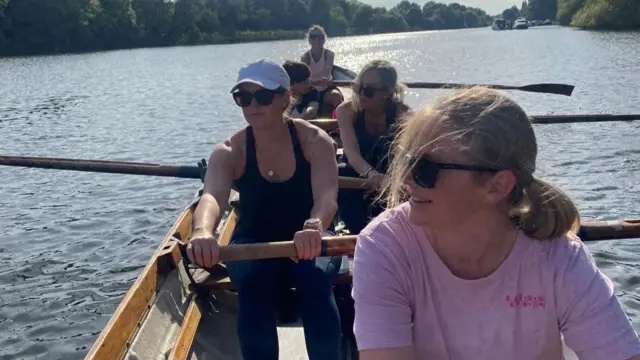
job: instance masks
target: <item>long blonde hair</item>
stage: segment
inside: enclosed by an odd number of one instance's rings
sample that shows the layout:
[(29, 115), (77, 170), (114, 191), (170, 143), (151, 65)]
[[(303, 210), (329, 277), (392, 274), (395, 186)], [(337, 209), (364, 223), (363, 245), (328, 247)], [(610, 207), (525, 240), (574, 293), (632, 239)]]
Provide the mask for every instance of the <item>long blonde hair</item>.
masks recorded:
[(460, 90), (435, 99), (410, 115), (401, 123), (398, 135), (391, 150), (394, 154), (389, 173), (389, 177), (383, 186), (379, 199), (386, 201), (388, 207), (394, 207), (406, 200), (403, 182), (413, 165), (406, 162), (405, 154), (419, 154), (425, 145), (433, 142), (438, 134), (445, 134), (453, 139), (457, 148), (475, 164), (500, 169), (510, 169), (514, 173), (517, 182), (507, 200), (508, 214), (513, 222), (528, 235), (541, 240), (554, 238), (571, 231), (576, 232), (579, 226), (579, 213), (575, 205), (568, 195), (550, 183), (533, 175), (536, 168), (537, 146), (535, 134), (529, 118), (520, 106), (500, 92), (480, 87), (466, 90)]
[(362, 79), (365, 74), (371, 71), (376, 71), (380, 78), (381, 86), (389, 90), (392, 93), (391, 100), (398, 103), (403, 102), (407, 87), (399, 81), (397, 71), (393, 65), (386, 60), (373, 60), (366, 64), (359, 73), (355, 79), (352, 88), (351, 102), (355, 111), (360, 111), (361, 108), (358, 95), (362, 86)]

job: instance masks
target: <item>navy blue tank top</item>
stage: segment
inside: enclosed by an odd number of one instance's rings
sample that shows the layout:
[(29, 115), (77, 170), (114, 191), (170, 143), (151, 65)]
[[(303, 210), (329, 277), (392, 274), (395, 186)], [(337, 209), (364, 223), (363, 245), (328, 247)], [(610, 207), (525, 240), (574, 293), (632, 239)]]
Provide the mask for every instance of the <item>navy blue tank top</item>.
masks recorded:
[(303, 153), (294, 123), (290, 120), (286, 122), (291, 136), (295, 161), (295, 171), (292, 177), (282, 182), (270, 182), (261, 175), (258, 167), (253, 129), (249, 126), (246, 130), (246, 161), (244, 174), (238, 179), (232, 182), (240, 194), (238, 207), (239, 213), (239, 218), (232, 237), (244, 237), (249, 239), (253, 242), (267, 242), (292, 240), (294, 233), (302, 229), (305, 221), (309, 218), (313, 205), (313, 196), (311, 184), (311, 168)]
[(386, 173), (390, 164), (389, 151), (397, 131), (396, 127), (397, 109), (397, 104), (392, 102), (385, 108), (387, 128), (385, 132), (379, 136), (372, 135), (367, 131), (365, 123), (365, 113), (363, 109), (356, 114), (355, 131), (360, 151), (361, 156), (380, 173)]

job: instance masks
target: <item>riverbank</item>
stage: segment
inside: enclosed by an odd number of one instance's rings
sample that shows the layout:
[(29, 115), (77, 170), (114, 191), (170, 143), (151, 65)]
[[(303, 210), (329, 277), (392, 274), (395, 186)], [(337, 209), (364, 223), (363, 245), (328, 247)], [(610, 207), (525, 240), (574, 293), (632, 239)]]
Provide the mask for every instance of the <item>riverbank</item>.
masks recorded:
[(621, 0), (613, 3), (608, 0), (559, 0), (557, 18), (562, 25), (566, 25), (577, 28), (588, 30), (640, 30), (640, 3), (636, 0)]

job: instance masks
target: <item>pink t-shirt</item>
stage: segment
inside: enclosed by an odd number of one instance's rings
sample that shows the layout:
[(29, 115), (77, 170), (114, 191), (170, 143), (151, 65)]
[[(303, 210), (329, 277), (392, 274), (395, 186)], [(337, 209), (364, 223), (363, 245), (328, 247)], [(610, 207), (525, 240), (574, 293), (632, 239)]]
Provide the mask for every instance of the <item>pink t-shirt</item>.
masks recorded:
[(407, 202), (378, 216), (359, 235), (354, 259), (353, 297), (355, 301), (355, 334), (359, 350), (413, 346), (416, 359), (443, 360), (512, 360), (563, 359), (562, 335), (566, 344), (583, 360), (624, 360), (640, 353), (640, 341), (616, 297), (610, 280), (598, 270), (588, 248), (577, 238), (564, 237), (548, 241), (538, 241), (520, 233), (511, 252), (503, 264), (490, 276), (476, 280), (464, 280), (453, 275), (435, 252), (422, 229), (409, 223), (407, 215), (408, 207)]

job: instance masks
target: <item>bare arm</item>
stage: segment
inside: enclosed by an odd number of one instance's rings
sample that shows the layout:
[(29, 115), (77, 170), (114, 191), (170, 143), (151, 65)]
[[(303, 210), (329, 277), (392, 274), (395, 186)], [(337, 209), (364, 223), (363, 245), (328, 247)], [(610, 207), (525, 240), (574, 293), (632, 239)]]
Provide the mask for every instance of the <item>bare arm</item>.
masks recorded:
[(210, 157), (205, 176), (203, 193), (196, 209), (194, 213), (193, 220), (194, 233), (208, 234), (212, 234), (220, 219), (220, 215), (229, 199), (233, 175), (233, 152), (230, 138), (215, 146)]
[(296, 125), (301, 128), (305, 134), (305, 155), (311, 167), (311, 183), (313, 194), (314, 205), (311, 211), (310, 218), (317, 218), (321, 220), (325, 232), (335, 216), (337, 209), (338, 177), (338, 170), (333, 143), (327, 133), (316, 127), (307, 123), (301, 124), (297, 121)]
[(398, 359), (407, 360), (414, 360), (415, 356), (412, 347), (400, 347), (398, 348), (390, 348), (378, 349), (364, 350), (359, 352), (359, 358), (362, 360), (400, 360)]
[(353, 109), (351, 101), (346, 101), (339, 105), (336, 111), (337, 115), (337, 120), (340, 132), (340, 137), (343, 147), (344, 152), (346, 155), (351, 166), (357, 172), (362, 175), (366, 173), (369, 169), (373, 169), (373, 166), (366, 161), (361, 155), (355, 131), (355, 126), (356, 114), (354, 109)]
[(327, 55), (326, 60), (326, 65), (329, 69), (333, 69), (335, 58), (335, 53), (332, 51), (327, 49), (326, 51)]
[(317, 102), (312, 102), (306, 107), (301, 115), (302, 120), (303, 119), (308, 120), (316, 118), (317, 113), (319, 105), (319, 103)]

